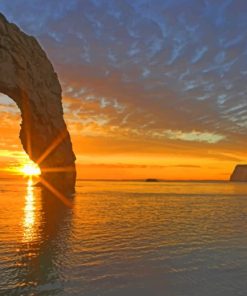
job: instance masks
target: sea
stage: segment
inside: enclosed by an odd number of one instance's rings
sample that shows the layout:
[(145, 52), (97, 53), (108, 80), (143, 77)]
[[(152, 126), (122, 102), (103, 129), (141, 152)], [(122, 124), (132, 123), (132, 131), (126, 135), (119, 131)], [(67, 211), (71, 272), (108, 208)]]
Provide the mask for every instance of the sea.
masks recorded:
[(247, 183), (215, 182), (153, 182), (131, 181), (90, 181), (78, 180), (71, 207), (42, 188), (33, 186), (32, 180), (14, 180), (0, 179), (0, 295), (27, 296), (77, 296), (139, 296), (230, 296), (247, 295)]

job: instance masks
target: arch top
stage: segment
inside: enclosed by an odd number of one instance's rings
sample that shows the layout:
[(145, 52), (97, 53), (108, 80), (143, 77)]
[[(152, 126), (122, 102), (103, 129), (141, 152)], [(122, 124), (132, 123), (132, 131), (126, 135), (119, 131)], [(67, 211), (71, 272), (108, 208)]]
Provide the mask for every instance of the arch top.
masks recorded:
[(35, 38), (24, 33), (15, 25), (8, 22), (6, 18), (0, 12), (0, 92), (7, 95), (15, 101), (21, 111), (22, 121), (20, 133), (20, 138), (24, 149), (32, 160), (40, 165), (42, 174), (42, 178), (47, 182), (58, 185), (61, 179), (63, 185), (71, 191), (74, 188), (76, 175), (75, 168), (75, 158), (69, 133), (63, 117), (62, 98), (62, 90), (56, 73), (46, 54)]

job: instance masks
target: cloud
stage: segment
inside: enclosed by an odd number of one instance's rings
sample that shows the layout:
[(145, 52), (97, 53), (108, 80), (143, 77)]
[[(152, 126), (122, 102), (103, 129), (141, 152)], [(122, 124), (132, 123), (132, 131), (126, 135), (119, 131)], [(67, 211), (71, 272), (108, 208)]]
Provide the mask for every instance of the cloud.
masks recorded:
[(167, 137), (168, 139), (177, 140), (187, 141), (194, 142), (203, 142), (211, 144), (214, 144), (219, 142), (225, 139), (225, 136), (223, 135), (210, 133), (208, 132), (201, 132), (197, 131), (185, 132), (177, 130), (166, 130), (163, 132), (163, 136)]
[(108, 163), (90, 163), (88, 164), (82, 164), (81, 163), (80, 168), (96, 168), (119, 169), (158, 169), (177, 168), (187, 168), (196, 169), (201, 168), (201, 166), (195, 165), (171, 165), (153, 165), (137, 164), (117, 163), (110, 164)]

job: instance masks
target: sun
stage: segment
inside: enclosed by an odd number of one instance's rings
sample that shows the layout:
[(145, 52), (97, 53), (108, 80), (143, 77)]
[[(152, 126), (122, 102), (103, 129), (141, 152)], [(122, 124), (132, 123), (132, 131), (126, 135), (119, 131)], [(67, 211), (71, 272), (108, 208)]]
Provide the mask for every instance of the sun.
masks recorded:
[(26, 176), (39, 176), (41, 173), (40, 169), (38, 165), (34, 163), (29, 163), (25, 164), (21, 169), (21, 172)]

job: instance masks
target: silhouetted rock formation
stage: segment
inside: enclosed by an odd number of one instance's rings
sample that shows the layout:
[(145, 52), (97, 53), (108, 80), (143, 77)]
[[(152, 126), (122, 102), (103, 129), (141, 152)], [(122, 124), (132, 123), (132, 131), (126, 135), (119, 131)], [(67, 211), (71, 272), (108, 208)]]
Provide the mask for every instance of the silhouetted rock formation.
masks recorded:
[[(54, 185), (62, 184), (67, 188), (73, 190), (76, 175), (75, 168), (75, 156), (73, 152), (69, 133), (63, 118), (63, 112), (61, 100), (61, 87), (56, 74), (49, 60), (36, 39), (23, 33), (17, 26), (8, 22), (4, 16), (0, 13), (0, 92), (4, 93), (14, 100), (21, 111), (22, 121), (20, 135), (21, 142), (25, 150), (33, 161), (38, 163), (42, 172), (42, 177)], [(53, 172), (56, 170), (60, 172)]]
[(237, 165), (234, 170), (230, 178), (230, 181), (241, 182), (247, 182), (247, 165)]

